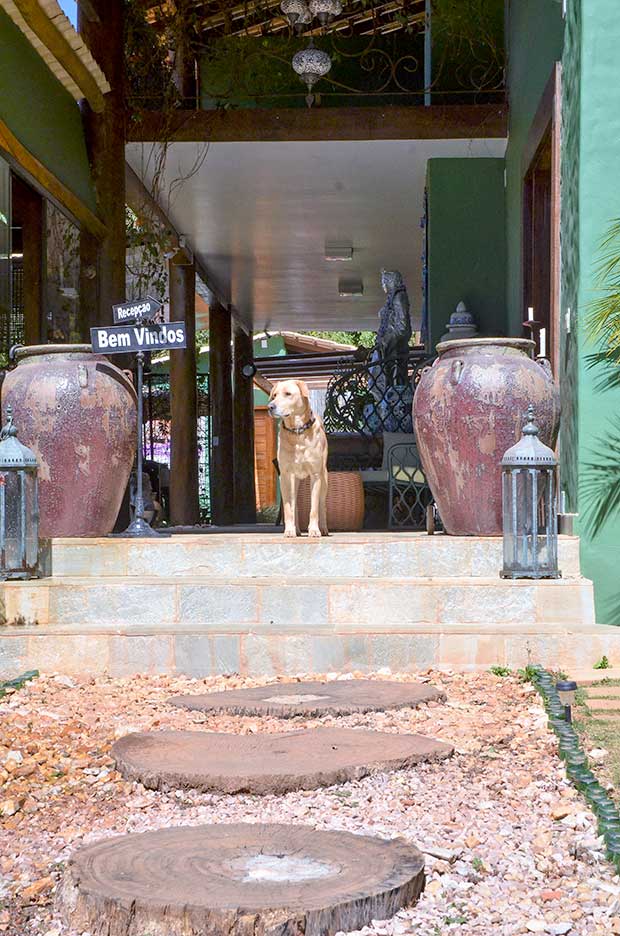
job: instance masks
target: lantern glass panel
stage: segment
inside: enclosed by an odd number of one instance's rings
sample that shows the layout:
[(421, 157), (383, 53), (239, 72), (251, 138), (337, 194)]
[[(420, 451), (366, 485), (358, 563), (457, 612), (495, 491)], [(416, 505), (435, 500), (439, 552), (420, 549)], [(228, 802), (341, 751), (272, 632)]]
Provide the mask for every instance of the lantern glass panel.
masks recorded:
[(0, 549), (2, 553), (2, 571), (9, 574), (36, 567), (38, 556), (38, 514), (36, 472), (21, 469), (16, 471), (3, 471), (0, 475)]
[(36, 564), (38, 560), (38, 522), (39, 518), (38, 501), (38, 495), (36, 474), (32, 471), (25, 471), (23, 475), (25, 490), (26, 526), (26, 563), (29, 568), (33, 568)]
[(555, 491), (555, 468), (543, 468), (515, 467), (503, 470), (504, 577), (528, 577), (535, 578), (557, 576), (557, 551)]

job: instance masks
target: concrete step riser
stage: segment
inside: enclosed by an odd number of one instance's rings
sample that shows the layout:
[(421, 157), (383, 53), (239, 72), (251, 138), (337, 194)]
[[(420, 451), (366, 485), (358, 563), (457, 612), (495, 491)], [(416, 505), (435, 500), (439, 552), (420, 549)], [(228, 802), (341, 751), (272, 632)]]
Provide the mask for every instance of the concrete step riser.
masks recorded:
[(433, 667), (449, 667), (464, 670), (485, 670), (497, 664), (518, 668), (537, 662), (552, 670), (563, 669), (567, 671), (586, 664), (593, 665), (603, 653), (620, 662), (620, 629), (601, 627), (599, 636), (584, 634), (550, 635), (496, 634), (483, 631), (464, 634), (359, 634), (355, 635), (191, 634), (174, 633), (134, 636), (123, 634), (15, 634), (0, 638), (0, 677), (12, 676), (29, 669), (80, 676), (108, 673), (114, 676), (130, 676), (136, 673), (183, 673), (198, 677), (235, 672), (250, 675), (267, 675), (358, 671), (366, 674), (387, 666), (394, 672), (413, 672)]
[(332, 632), (396, 632), (424, 625), (469, 625), (487, 621), (489, 626), (517, 624), (521, 626), (557, 624), (578, 625), (594, 623), (593, 585), (585, 580), (561, 580), (532, 583), (492, 582), (476, 579), (408, 582), (363, 580), (308, 583), (303, 580), (272, 580), (198, 583), (155, 579), (148, 583), (125, 580), (95, 582), (85, 579), (65, 582), (8, 583), (4, 585), (4, 613), (9, 625), (16, 620), (54, 626), (74, 625), (85, 629), (180, 626), (217, 628), (218, 632), (245, 632), (267, 630), (283, 633), (317, 632), (322, 629)]
[[(51, 571), (54, 576), (76, 577), (143, 576), (178, 577), (256, 577), (280, 575), (318, 579), (327, 577), (370, 578), (394, 577), (403, 578), (438, 577), (498, 577), (502, 564), (502, 541), (497, 538), (461, 538), (395, 535), (357, 542), (343, 534), (321, 541), (286, 541), (277, 535), (267, 539), (218, 535), (186, 538), (180, 537), (157, 542), (114, 540), (53, 541), (51, 556)], [(579, 577), (579, 544), (577, 538), (562, 537), (560, 541), (560, 567), (564, 578)]]

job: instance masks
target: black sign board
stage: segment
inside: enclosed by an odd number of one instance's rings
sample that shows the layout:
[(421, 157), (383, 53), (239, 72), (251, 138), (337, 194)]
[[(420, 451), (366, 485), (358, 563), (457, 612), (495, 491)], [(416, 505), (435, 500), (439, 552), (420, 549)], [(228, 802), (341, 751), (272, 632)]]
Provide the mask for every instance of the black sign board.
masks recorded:
[(97, 353), (110, 354), (155, 351), (167, 349), (185, 349), (187, 345), (185, 322), (171, 322), (154, 325), (113, 326), (91, 328), (91, 339), (93, 351)]
[(113, 319), (116, 325), (126, 324), (130, 324), (139, 320), (153, 322), (162, 308), (161, 303), (149, 296), (145, 299), (140, 299), (129, 302), (120, 303), (112, 306)]

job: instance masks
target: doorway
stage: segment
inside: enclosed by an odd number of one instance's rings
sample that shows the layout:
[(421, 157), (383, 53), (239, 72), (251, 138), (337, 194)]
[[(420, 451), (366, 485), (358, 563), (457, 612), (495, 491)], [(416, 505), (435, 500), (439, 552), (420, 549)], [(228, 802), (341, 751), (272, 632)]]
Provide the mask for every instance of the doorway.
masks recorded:
[(536, 342), (535, 353), (550, 360), (554, 374), (558, 373), (560, 349), (560, 98), (561, 67), (558, 62), (547, 85), (529, 133), (524, 155), (523, 189), (522, 294), (524, 333)]

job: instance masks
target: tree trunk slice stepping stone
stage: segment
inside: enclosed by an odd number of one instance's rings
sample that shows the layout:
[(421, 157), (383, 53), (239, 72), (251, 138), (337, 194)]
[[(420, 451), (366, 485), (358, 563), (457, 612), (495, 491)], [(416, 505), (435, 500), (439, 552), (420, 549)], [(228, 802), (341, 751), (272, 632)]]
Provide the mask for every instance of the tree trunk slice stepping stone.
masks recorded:
[(162, 790), (188, 788), (226, 793), (281, 794), (296, 790), (308, 790), (359, 779), (373, 770), (395, 770), (409, 767), (423, 761), (439, 760), (454, 753), (451, 745), (415, 734), (397, 734), (374, 731), (332, 728), (320, 728), (279, 734), (243, 735), (194, 731), (161, 731), (129, 734), (113, 744), (111, 754), (115, 758), (117, 770), (126, 778), (139, 781), (148, 788)]
[(277, 683), (265, 686), (196, 695), (176, 696), (169, 700), (173, 705), (213, 713), (223, 712), (240, 715), (293, 717), (297, 716), (346, 715), (416, 706), (424, 702), (445, 699), (445, 693), (428, 684), (354, 679), (326, 682)]
[(243, 823), (179, 827), (115, 837), (79, 849), (69, 861), (59, 892), (59, 909), (71, 928), (98, 936), (283, 936), (328, 936), (339, 931), (358, 930), (375, 919), (386, 919), (416, 900), (424, 887), (424, 858), (417, 848), (401, 839), (388, 840), (333, 831), (317, 831), (305, 826)]

